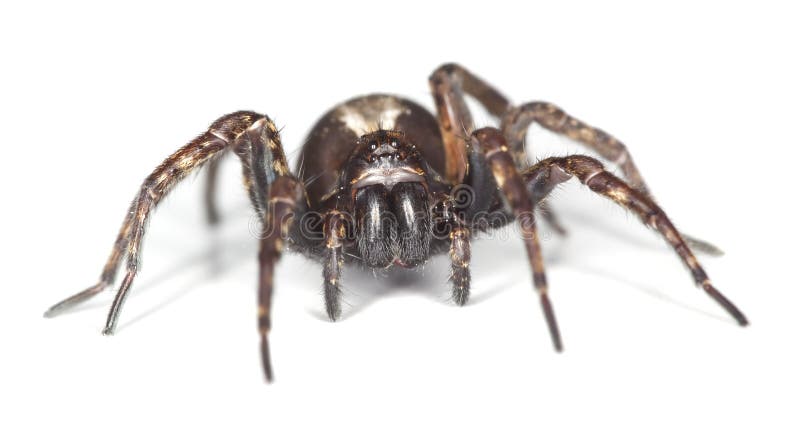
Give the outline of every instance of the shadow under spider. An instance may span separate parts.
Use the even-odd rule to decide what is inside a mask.
[[[624,276],[602,268],[580,264],[576,265],[572,264],[569,269],[601,277],[605,280],[608,280],[632,287],[643,293],[660,300],[683,309],[688,310],[708,318],[712,318],[730,324],[737,325],[736,321],[730,319],[725,316],[712,313],[705,310],[675,299],[660,289],[635,281],[629,277]],[[686,280],[687,285],[692,281]]]

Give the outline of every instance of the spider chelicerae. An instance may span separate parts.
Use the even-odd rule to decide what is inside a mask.
[[[217,222],[214,199],[218,158],[231,149],[242,162],[245,188],[262,225],[259,258],[258,320],[263,368],[267,380],[273,379],[268,344],[274,268],[284,248],[297,251],[322,262],[325,308],[331,321],[341,316],[341,275],[344,264],[356,264],[378,269],[394,266],[409,268],[419,266],[436,254],[448,252],[451,264],[449,279],[455,304],[466,305],[470,290],[470,239],[475,235],[516,221],[532,269],[533,280],[555,350],[562,350],[562,341],[550,301],[534,213],[556,186],[574,177],[592,190],[638,215],[646,225],[658,231],[687,266],[696,284],[743,326],[748,324],[746,317],[713,286],[690,248],[715,253],[714,246],[681,234],[655,202],[625,146],[615,138],[568,115],[555,105],[537,101],[514,107],[500,92],[459,65],[446,64],[434,71],[429,80],[435,102],[437,117],[412,101],[393,95],[376,94],[354,98],[333,108],[316,123],[301,151],[303,157],[294,175],[290,172],[277,128],[267,116],[246,110],[222,116],[205,132],[167,158],[144,181],[132,203],[98,283],[54,305],[44,314],[49,317],[88,299],[112,285],[121,261],[126,260],[126,275],[112,303],[103,334],[113,334],[123,304],[138,271],[142,239],[151,213],[176,184],[201,166],[209,164],[206,198],[209,221]],[[597,159],[582,155],[547,158],[529,166],[525,143],[527,129],[533,123],[578,142],[620,167],[624,180],[607,171]],[[464,95],[473,97],[501,122],[500,128],[487,127],[476,130]],[[557,231],[560,227],[552,212],[544,214]]]

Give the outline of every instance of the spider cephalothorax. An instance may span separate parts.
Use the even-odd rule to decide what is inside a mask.
[[[112,334],[123,303],[137,273],[142,239],[150,214],[172,187],[194,170],[209,162],[207,201],[209,221],[218,221],[214,200],[217,158],[231,149],[242,161],[245,186],[264,228],[260,243],[259,301],[258,318],[264,371],[268,380],[272,378],[268,344],[274,266],[285,248],[305,254],[322,263],[326,311],[333,321],[341,315],[341,270],[346,263],[374,268],[419,266],[435,254],[448,252],[451,263],[450,280],[454,302],[461,306],[468,302],[470,287],[470,240],[477,233],[517,221],[554,348],[561,350],[562,342],[549,297],[534,213],[556,185],[573,178],[639,216],[646,225],[658,231],[688,267],[695,283],[742,325],[747,325],[747,318],[713,286],[689,247],[715,253],[713,246],[690,238],[677,231],[660,207],[656,204],[624,145],[613,137],[574,118],[550,103],[534,102],[514,107],[502,94],[458,65],[448,64],[437,69],[430,77],[437,117],[412,101],[395,96],[378,94],[354,98],[333,108],[314,126],[303,148],[295,176],[290,172],[276,127],[267,116],[246,111],[229,114],[214,122],[207,131],[169,157],[145,179],[129,210],[98,283],[52,306],[45,315],[50,316],[91,297],[113,284],[120,263],[126,259],[126,275],[109,312],[104,334]],[[600,161],[587,156],[550,157],[529,166],[525,145],[527,129],[532,122],[581,143],[621,168],[624,179],[606,171]],[[464,94],[472,96],[500,121],[500,129],[488,127],[475,130]],[[561,230],[551,211],[544,214],[554,227]]]
[[[340,189],[346,193],[346,197],[337,196],[337,208],[354,211],[346,222],[355,227],[355,242],[358,255],[368,267],[385,267],[393,264],[405,267],[414,267],[424,262],[429,256],[431,236],[428,200],[430,192],[427,180],[431,172],[414,145],[404,140],[404,134],[399,131],[378,130],[364,135],[354,149],[350,163],[342,174]]]

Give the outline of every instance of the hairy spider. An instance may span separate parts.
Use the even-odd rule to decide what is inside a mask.
[[[258,320],[263,368],[267,381],[272,379],[268,342],[274,268],[284,248],[300,252],[322,262],[326,312],[332,321],[341,315],[341,269],[346,262],[373,268],[416,267],[438,253],[450,252],[452,298],[459,306],[468,302],[470,287],[470,240],[473,235],[517,220],[554,348],[560,352],[562,343],[549,295],[533,211],[556,186],[574,177],[593,191],[634,212],[648,226],[658,231],[688,267],[696,284],[743,326],[749,323],[744,315],[713,286],[689,246],[713,252],[713,246],[681,235],[652,197],[625,146],[613,137],[574,118],[552,104],[537,101],[514,107],[501,93],[457,64],[446,64],[437,69],[429,78],[438,118],[412,101],[391,95],[376,94],[354,98],[333,108],[316,123],[302,149],[302,159],[295,174],[312,176],[304,180],[290,172],[275,124],[267,116],[244,110],[221,117],[207,131],[171,155],[145,179],[129,209],[98,283],[52,306],[44,315],[49,316],[90,298],[112,285],[122,258],[127,260],[126,274],[111,306],[103,334],[113,334],[122,305],[137,273],[145,227],[152,211],[175,185],[193,171],[209,163],[209,181],[206,196],[209,221],[217,222],[214,197],[217,158],[232,149],[242,161],[245,187],[262,224],[259,258]],[[598,160],[582,155],[546,158],[529,167],[525,143],[527,129],[533,122],[582,144],[620,167],[626,181],[608,172]],[[501,122],[500,129],[488,127],[475,130],[464,96],[471,95]],[[556,228],[560,227],[551,213],[546,215]]]

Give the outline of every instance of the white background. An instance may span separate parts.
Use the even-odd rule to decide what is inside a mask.
[[[214,6],[134,3],[126,7],[70,1],[0,6],[2,153],[2,214],[0,420],[222,420],[532,420],[797,420],[798,318],[796,159],[798,140],[798,11],[771,3],[700,5],[519,4],[493,1],[455,7],[401,2],[274,5],[227,2]],[[374,91],[400,93],[431,107],[426,76],[445,61],[460,61],[517,101],[548,100],[623,139],[664,208],[682,230],[716,242],[728,252],[723,258],[699,257],[718,287],[745,311],[753,325],[742,329],[698,289],[672,252],[632,216],[573,182],[559,192],[553,204],[571,231],[567,239],[543,235],[551,293],[565,342],[564,354],[553,353],[520,242],[513,238],[477,241],[473,253],[473,301],[462,309],[448,301],[447,260],[437,256],[420,272],[395,282],[347,271],[345,318],[334,325],[323,318],[320,265],[295,255],[286,256],[277,268],[272,341],[276,383],[265,385],[259,365],[255,313],[256,241],[248,229],[251,216],[234,159],[224,163],[223,225],[216,233],[205,226],[200,201],[204,178],[190,178],[157,210],[145,244],[144,267],[122,314],[117,336],[100,336],[112,291],[55,320],[40,316],[50,304],[96,281],[128,204],[139,183],[155,165],[221,115],[242,108],[267,113],[279,124],[290,160],[316,118],[339,100]],[[537,130],[531,132],[532,157],[583,152],[577,145]]]

